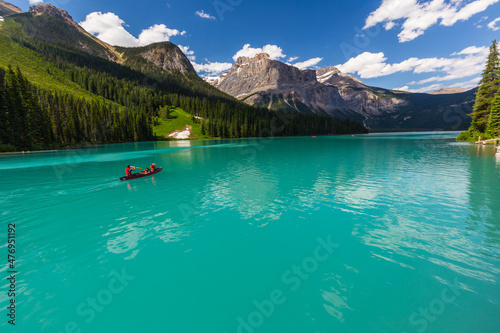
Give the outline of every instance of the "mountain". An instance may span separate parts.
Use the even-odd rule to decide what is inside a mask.
[[[373,130],[398,130],[402,129],[413,130],[459,129],[467,127],[471,120],[467,116],[471,111],[471,107],[474,101],[474,90],[463,92],[455,91],[443,91],[435,96],[431,94],[415,94],[368,86],[353,76],[342,73],[336,68],[332,66],[315,70],[301,70],[293,66],[270,58],[268,54],[260,54],[252,58],[242,57],[238,59],[230,70],[217,78],[210,78],[206,81],[219,89],[248,104],[275,110],[286,110],[304,113],[322,114],[330,116],[357,119]]]
[[[14,5],[4,1],[0,0],[0,16],[5,17],[10,15],[22,13],[23,12],[21,9]]]
[[[466,92],[469,89],[460,88],[456,88],[447,87],[434,91],[427,93],[430,94],[435,95],[446,94],[453,94]]]
[[[70,145],[154,140],[165,138],[165,129],[178,130],[185,128],[172,128],[172,123],[183,122],[193,127],[193,133],[200,133],[198,138],[235,138],[246,137],[308,135],[324,135],[366,132],[361,123],[312,114],[292,114],[250,106],[219,90],[206,82],[197,75],[191,63],[178,46],[166,41],[142,47],[128,48],[109,45],[87,32],[73,20],[69,13],[50,4],[32,6],[27,13],[17,13],[3,17],[0,27],[0,150],[22,150],[45,149]],[[2,2],[2,8],[14,8],[9,5]],[[156,133],[162,133],[160,138]]]

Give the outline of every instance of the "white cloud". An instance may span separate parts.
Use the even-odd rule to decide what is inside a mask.
[[[185,31],[180,31],[176,29],[169,29],[163,24],[157,24],[142,31],[137,39],[124,28],[127,24],[115,14],[110,12],[106,13],[94,12],[87,15],[85,21],[79,23],[84,29],[98,38],[112,45],[131,47],[144,46],[156,42],[169,41],[170,37],[180,35],[184,35]]]
[[[29,0],[29,3],[30,5],[34,5],[42,3],[44,0]]]
[[[488,53],[488,47],[477,47],[473,46],[452,54],[455,57],[449,58],[419,58],[413,57],[399,63],[387,64],[387,58],[382,52],[376,53],[365,52],[353,58],[349,59],[346,63],[336,66],[341,72],[354,74],[355,72],[362,78],[373,78],[390,75],[395,73],[411,71],[416,74],[423,73],[441,73],[445,76],[436,76],[409,84],[423,84],[433,82],[439,82],[457,79],[479,74],[482,72]]]
[[[393,90],[397,90],[406,91],[414,93],[424,93],[438,90],[444,88],[443,84],[439,83],[436,83],[431,85],[423,87],[416,89],[410,89],[408,85],[402,87],[396,88],[391,89]],[[477,86],[480,79],[480,77],[477,77],[473,79],[468,81],[463,82],[459,82],[448,86],[446,87],[452,88],[456,88],[471,89]]]
[[[433,84],[428,86],[416,89],[409,89],[408,91],[412,92],[413,93],[425,93],[435,91],[443,88],[443,85],[441,84]]]
[[[196,57],[194,55],[194,51],[189,49],[191,47],[187,46],[179,45],[178,46],[181,50],[188,58],[191,61],[195,61],[196,59]]]
[[[253,57],[261,53],[267,53],[273,59],[278,59],[286,57],[281,48],[276,45],[266,45],[261,48],[252,48],[249,44],[245,44],[242,49],[233,56],[233,60],[236,61],[240,57]]]
[[[474,22],[474,26],[476,26],[476,28],[483,28],[483,25],[480,23],[488,19],[488,16],[484,16],[482,17],[481,18],[481,19],[475,23]]]
[[[195,14],[202,18],[213,20],[217,19],[213,16],[209,14],[204,12],[204,10],[200,10],[202,11],[196,11]]]
[[[497,28],[496,23],[500,21],[500,17],[497,18],[489,23],[487,24],[488,28],[494,31],[500,30],[500,27],[498,27]]]
[[[459,52],[452,53],[451,55],[464,55],[479,54],[483,54],[489,51],[487,47],[482,47],[470,46],[472,47],[468,47],[463,50]]]
[[[451,26],[460,21],[465,21],[476,14],[484,11],[491,5],[498,2],[499,0],[476,0],[466,4],[461,0],[435,0],[424,2],[417,0],[383,0],[382,4],[374,12],[370,13],[365,23],[364,29],[372,27],[379,23],[383,23],[386,30],[392,29],[400,19],[404,21],[401,26],[401,32],[398,34],[399,42],[405,42],[410,41],[423,34],[427,29],[433,25],[438,24],[445,26]]]
[[[222,73],[229,70],[232,66],[234,64],[229,63],[211,62],[209,62],[205,64],[199,64],[192,62],[193,66],[200,76],[218,76]],[[204,73],[202,74],[199,73]]]
[[[409,91],[409,86],[406,85],[406,86],[395,88],[391,89],[394,90],[405,91]]]
[[[317,65],[321,60],[322,62],[323,58],[316,57],[318,58],[314,58],[304,61],[305,62],[300,62],[293,65],[294,66],[300,69],[304,69]]]
[[[139,36],[138,41],[140,46],[143,46],[158,42],[169,41],[171,37],[179,35],[184,35],[186,31],[180,31],[176,29],[171,29],[167,28],[165,24],[157,24],[147,29],[143,30]]]
[[[298,59],[300,57],[291,57],[288,59],[288,63],[289,61],[290,63]]]
[[[456,88],[460,88],[471,89],[477,87],[481,77],[475,77],[474,79],[464,82],[455,83],[449,87]]]

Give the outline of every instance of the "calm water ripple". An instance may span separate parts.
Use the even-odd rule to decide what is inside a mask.
[[[358,136],[141,143],[99,146],[87,149],[33,154],[0,156],[2,223],[0,238],[6,240],[7,224],[16,222],[16,275],[17,332],[71,332],[75,327],[83,332],[301,332],[458,332],[498,332],[500,307],[500,163],[491,148],[453,142],[457,133],[421,133],[417,134],[378,134]],[[125,183],[118,180],[127,164],[145,167],[154,162],[164,167],[163,173]],[[10,300],[5,292],[0,294],[0,306],[5,309]],[[8,276],[6,262],[0,265],[1,276]],[[8,281],[2,277],[1,290],[8,290]],[[2,331],[9,328],[5,316],[0,325]],[[7,253],[6,243],[0,243],[0,253]]]

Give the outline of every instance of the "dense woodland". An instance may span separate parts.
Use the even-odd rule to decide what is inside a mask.
[[[491,46],[485,70],[483,72],[472,113],[472,122],[470,128],[459,136],[457,140],[466,141],[477,141],[481,136],[481,139],[497,138],[500,137],[500,54],[498,48],[498,42],[494,40]]]
[[[44,20],[44,30],[55,31],[70,28],[55,18],[32,17],[24,14],[15,19],[23,24],[24,33],[11,37],[12,43],[35,52],[51,63],[52,68],[56,69],[88,93],[80,96],[64,91],[48,90],[32,84],[18,68],[0,68],[0,142],[2,150],[30,150],[87,144],[155,140],[154,127],[160,118],[168,119],[170,107],[179,107],[190,113],[195,121],[200,123],[203,134],[219,138],[231,138],[273,136],[323,135],[367,132],[362,125],[352,120],[309,114],[278,112],[255,108],[242,103],[210,86],[194,73],[161,70],[138,55],[139,49],[119,50],[128,57],[123,65],[75,48],[72,42],[92,44],[75,32],[66,34],[66,39],[55,39],[50,35],[40,33],[38,20]],[[51,75],[51,67],[47,67],[47,75]]]

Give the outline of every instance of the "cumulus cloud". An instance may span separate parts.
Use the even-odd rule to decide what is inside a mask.
[[[29,3],[30,5],[34,5],[42,3],[44,0],[29,0]]]
[[[407,91],[409,91],[409,86],[406,85],[406,86],[394,88],[392,90]]]
[[[163,24],[157,24],[142,31],[138,38],[135,37],[125,29],[126,23],[115,14],[110,12],[106,13],[94,12],[87,15],[85,20],[79,24],[88,32],[94,35],[98,38],[112,45],[131,47],[144,46],[156,42],[169,41],[171,36],[184,35],[185,31],[180,31],[176,29],[169,29]]]
[[[199,64],[192,62],[193,66],[200,76],[218,76],[222,73],[231,69],[232,65],[231,63],[212,62],[208,62],[205,64]]]
[[[365,52],[353,58],[349,59],[346,63],[335,66],[341,71],[345,73],[357,74],[362,78],[373,78],[385,76],[400,72],[407,72],[411,71],[416,74],[423,73],[440,73],[440,75],[419,81],[410,83],[411,84],[423,84],[433,82],[439,82],[457,79],[479,74],[482,72],[488,53],[488,47],[481,47],[471,46],[459,52],[453,53],[450,58],[419,58],[413,57],[398,63],[387,63],[387,58],[383,52],[375,53]]]
[[[456,88],[460,88],[471,89],[477,87],[481,78],[482,77],[477,77],[465,82],[459,82],[452,85],[449,87]]]
[[[204,12],[204,10],[200,10],[202,11],[196,11],[195,14],[200,17],[206,19],[214,20],[217,19],[213,16],[209,14]]]
[[[321,60],[322,62],[323,58],[316,57],[318,58],[314,58],[304,61],[305,62],[300,62],[293,65],[294,66],[300,69],[304,69],[317,65]]]
[[[288,59],[288,63],[289,61],[290,63],[298,59],[300,57],[291,57]]]
[[[409,89],[410,92],[417,93],[425,93],[435,91],[443,88],[443,85],[441,84],[433,84],[428,86],[416,89]]]
[[[497,28],[496,23],[500,21],[500,17],[497,18],[489,23],[487,24],[488,28],[494,31],[500,30],[500,27],[498,27]]]
[[[281,48],[276,45],[266,45],[261,48],[252,48],[249,44],[245,44],[242,49],[233,56],[233,60],[236,61],[240,57],[253,57],[261,53],[267,53],[273,59],[277,60],[286,57]]]
[[[405,42],[410,41],[423,34],[430,27],[436,24],[447,26],[451,26],[460,21],[465,21],[474,15],[483,11],[493,4],[500,0],[477,0],[467,3],[460,0],[434,0],[425,2],[417,0],[383,0],[381,6],[369,15],[365,23],[364,29],[372,27],[379,23],[383,23],[386,30],[391,30],[401,19],[401,32],[398,34],[399,42]]]
[[[189,49],[191,48],[188,46],[178,45],[178,46],[181,50],[188,58],[191,61],[195,61],[196,59],[196,57],[194,55],[194,51]]]

